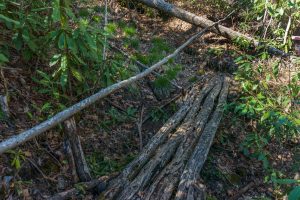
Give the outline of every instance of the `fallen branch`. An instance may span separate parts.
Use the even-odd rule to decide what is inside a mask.
[[[235,200],[239,198],[239,197],[245,193],[250,189],[253,187],[259,185],[253,182],[251,182],[248,184],[240,190],[233,196],[228,200]]]
[[[106,186],[107,177],[100,177],[102,178],[92,180],[88,182],[83,182],[76,184],[78,186],[63,192],[61,192],[47,199],[52,200],[57,200],[72,199],[72,197],[74,197],[83,192],[88,191],[97,187],[98,192],[100,192],[104,190]],[[85,191],[82,191],[83,190]]]
[[[214,22],[203,17],[199,16],[196,15],[183,9],[177,7],[169,3],[168,3],[163,0],[137,0],[140,2],[150,7],[157,9],[170,15],[178,18],[191,24],[202,27],[202,28],[206,28],[214,24]],[[233,30],[224,26],[220,25],[218,25],[211,29],[210,30],[215,33],[223,36],[231,40],[242,37],[243,38],[251,42],[256,46],[260,46],[261,44],[260,42],[253,38]],[[267,49],[270,54],[282,56],[289,56],[286,53],[276,48],[271,46],[267,46]]]
[[[101,90],[95,94],[87,98],[64,110],[58,113],[49,119],[20,134],[14,136],[0,143],[0,154],[7,150],[15,147],[33,138],[50,129],[69,118],[80,111],[89,106],[93,104],[97,101],[119,89],[129,85],[149,75],[156,69],[167,63],[171,59],[178,55],[179,51],[180,52],[189,45],[196,39],[203,35],[207,31],[211,28],[215,26],[228,18],[233,12],[225,18],[214,23],[210,26],[204,29],[200,32],[196,34],[191,37],[171,54],[170,54],[161,60],[150,67],[146,69],[142,72],[128,79],[121,81]]]

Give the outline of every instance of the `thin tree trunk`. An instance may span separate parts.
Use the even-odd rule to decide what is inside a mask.
[[[80,141],[80,139],[77,132],[76,123],[74,119],[75,118],[69,118],[71,119],[65,121],[64,124],[64,128],[71,147],[72,153],[74,160],[77,174],[81,182],[86,182],[91,180],[91,176],[86,162],[85,158]]]

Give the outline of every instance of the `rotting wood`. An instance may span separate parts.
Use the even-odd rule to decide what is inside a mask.
[[[193,87],[184,98],[184,102],[178,112],[173,115],[168,121],[153,137],[137,158],[128,165],[121,173],[118,177],[109,182],[108,186],[104,193],[105,199],[123,199],[121,200],[138,199],[148,200],[155,199],[205,199],[204,187],[200,182],[199,174],[205,161],[222,116],[223,107],[227,97],[228,89],[228,79],[222,74],[216,76],[212,79],[200,90],[199,86]]]
[[[205,28],[211,26],[214,22],[203,17],[202,16],[198,16],[194,14],[183,9],[177,7],[172,4],[168,3],[163,0],[137,0],[140,2],[150,7],[157,9],[170,15],[178,18],[191,24]],[[251,37],[241,33],[233,30],[227,27],[220,25],[218,25],[211,29],[210,30],[215,33],[223,36],[231,40],[233,40],[240,37],[245,39],[253,43],[256,47],[261,45],[261,43],[257,40]],[[267,46],[267,49],[270,54],[282,56],[288,56],[288,54],[276,48],[271,46]]]
[[[142,72],[125,80],[121,81],[101,90],[93,95],[89,97],[58,113],[49,119],[37,125],[30,129],[19,134],[9,138],[5,140],[0,143],[0,154],[4,153],[5,151],[13,148],[20,145],[54,127],[72,116],[87,107],[93,104],[97,101],[105,97],[110,94],[119,89],[127,86],[147,76],[160,67],[165,64],[171,59],[178,55],[178,53],[188,46],[195,40],[202,36],[206,31],[220,23],[228,18],[232,13],[231,13],[225,17],[225,18],[214,23],[210,26],[204,29],[191,37],[184,43],[173,52],[161,60],[150,67],[146,69]]]
[[[72,156],[73,156],[77,174],[80,181],[82,182],[86,182],[91,180],[91,175],[89,171],[82,148],[81,144],[80,139],[77,132],[76,123],[74,118],[70,118],[64,122],[64,129],[70,144],[72,152]]]

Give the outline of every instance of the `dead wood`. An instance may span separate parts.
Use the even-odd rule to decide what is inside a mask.
[[[121,173],[118,177],[109,182],[107,189],[104,193],[105,199],[170,199],[204,199],[205,195],[204,191],[204,187],[200,182],[199,174],[205,161],[222,116],[223,105],[226,101],[228,90],[228,80],[222,75],[217,75],[206,84],[201,90],[199,86],[194,86],[184,98],[184,102],[178,112],[174,114],[160,130],[156,134],[135,160],[130,163]]]
[[[108,179],[108,177],[101,177],[98,179],[94,179],[88,182],[82,182],[77,184],[76,187],[73,188],[57,194],[47,199],[52,200],[57,200],[72,199],[78,195],[82,193],[96,188],[96,191],[99,192],[103,191],[105,189],[106,185],[107,184],[105,184]]]
[[[214,24],[214,22],[205,18],[206,17],[198,16],[196,15],[183,9],[177,7],[172,4],[168,3],[163,0],[137,0],[140,2],[150,7],[157,9],[170,15],[178,18],[191,24],[202,27],[202,28],[206,28]],[[241,33],[233,30],[227,27],[221,25],[217,25],[212,28],[209,30],[215,33],[223,36],[231,40],[233,40],[240,37],[245,39],[253,43],[256,47],[261,45],[261,43],[257,40],[251,37]],[[270,54],[282,56],[289,56],[286,53],[276,48],[271,46],[267,46],[267,49]]]
[[[89,181],[91,180],[91,176],[85,158],[82,148],[81,144],[80,139],[77,132],[76,123],[74,118],[70,118],[70,119],[65,121],[64,123],[64,127],[67,138],[70,144],[75,165],[77,174],[80,181],[84,182]]]

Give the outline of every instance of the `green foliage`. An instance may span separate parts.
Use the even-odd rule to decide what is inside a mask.
[[[11,154],[12,157],[11,166],[18,170],[21,168],[21,162],[25,160],[25,156],[23,152],[20,150],[15,150],[17,151],[12,150],[8,150],[10,151],[7,151],[7,153]]]
[[[169,117],[169,115],[162,109],[158,107],[155,107],[150,111],[150,115],[153,122],[157,122],[159,121],[166,122],[166,121]]]
[[[291,109],[292,102],[299,97],[300,87],[299,80],[299,72],[290,76],[290,80],[283,84],[273,84],[279,81],[281,74],[280,69],[282,66],[281,60],[277,59],[270,59],[269,55],[265,52],[261,52],[257,57],[246,55],[238,57],[235,61],[239,66],[238,70],[235,74],[235,79],[240,82],[241,95],[238,101],[228,104],[224,109],[230,110],[238,116],[243,117],[246,121],[252,124],[251,129],[244,140],[241,144],[241,149],[245,155],[255,158],[261,161],[265,170],[272,175],[266,177],[266,181],[271,181],[276,184],[295,184],[300,182],[298,180],[284,179],[277,178],[279,172],[274,171],[269,161],[269,144],[276,141],[278,145],[293,140],[299,136],[300,132],[300,125],[299,121],[300,113],[298,109]],[[293,196],[297,194],[297,189],[293,190],[291,199],[298,199]],[[280,173],[278,177],[283,177]]]
[[[157,62],[163,58],[169,53],[173,50],[162,38],[155,38],[151,40],[152,45],[150,49],[148,54],[136,54],[134,58],[134,59],[138,60],[144,64],[147,65],[151,65]],[[173,63],[173,59],[172,61],[171,59],[169,63]]]
[[[107,175],[112,173],[115,172],[121,171],[126,165],[134,159],[134,155],[130,154],[119,160],[113,160],[106,157],[102,154],[98,152],[96,152],[89,156],[87,156],[87,161],[93,175],[96,177]]]
[[[169,88],[171,86],[171,82],[170,81],[176,78],[178,73],[181,71],[181,67],[180,65],[176,65],[174,66],[167,66],[165,70],[163,75],[159,76],[154,82],[154,86],[157,88]]]
[[[110,119],[105,120],[101,122],[101,127],[106,128],[104,129],[109,129],[110,126],[112,126],[126,122],[134,119],[136,115],[137,111],[136,109],[132,107],[128,107],[125,111],[126,112],[121,112],[116,109],[116,108],[113,107],[107,112],[106,113],[109,118]]]

